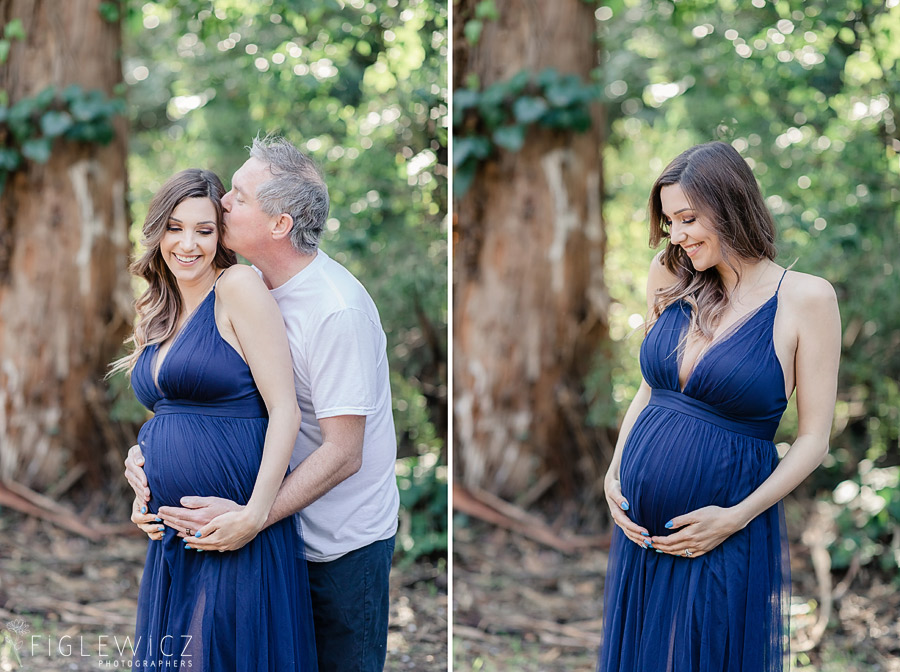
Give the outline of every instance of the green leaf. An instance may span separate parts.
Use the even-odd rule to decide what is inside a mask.
[[[4,31],[4,37],[8,39],[19,39],[24,40],[26,36],[23,24],[21,19],[17,18],[6,24]]]
[[[90,96],[74,101],[70,106],[72,116],[78,121],[90,121],[96,118],[103,116],[105,109],[105,104],[103,100],[99,100],[94,96]]]
[[[453,122],[454,128],[459,128],[462,124],[465,117],[466,110],[476,107],[480,98],[480,92],[468,89],[459,89],[454,94],[453,117]]]
[[[523,124],[529,124],[538,121],[547,110],[548,106],[545,100],[541,98],[525,96],[516,100],[513,106],[513,112],[517,121]]]
[[[98,8],[98,10],[102,18],[109,23],[116,23],[120,18],[120,9],[117,2],[101,2]]]
[[[475,90],[465,89],[459,89],[454,92],[453,102],[454,107],[463,110],[476,106],[478,104],[481,93]]]
[[[475,17],[478,19],[497,20],[500,18],[499,13],[493,0],[483,0],[477,4],[475,10]]]
[[[35,109],[40,109],[48,107],[55,99],[57,91],[54,86],[48,86],[35,96],[33,100],[34,100]]]
[[[69,106],[77,100],[83,97],[84,93],[82,87],[76,84],[73,84],[66,87],[61,93],[62,98]]]
[[[506,83],[499,82],[487,88],[482,94],[478,106],[484,123],[488,129],[493,129],[503,124],[508,116],[505,106],[507,96]]]
[[[455,197],[460,198],[469,190],[476,174],[478,165],[476,161],[471,161],[454,169],[453,174],[453,192]]]
[[[517,124],[510,126],[505,126],[498,129],[493,133],[492,138],[496,144],[512,152],[518,152],[524,144],[526,131],[525,126]]]
[[[11,46],[9,41],[4,39],[5,40],[0,40],[0,64],[5,63],[8,57],[8,54]]]
[[[584,100],[584,88],[578,78],[573,76],[568,76],[548,86],[546,90],[546,97],[549,103],[555,107],[565,107]]]
[[[553,68],[546,68],[537,75],[537,84],[542,88],[546,88],[559,81],[560,77],[559,73]]]
[[[532,73],[526,70],[522,70],[515,75],[508,81],[507,90],[515,94],[519,94],[530,84],[532,77]]]
[[[491,144],[489,140],[483,136],[473,135],[454,139],[453,158],[454,168],[461,166],[470,159],[477,161],[486,158],[490,155],[491,149]]]
[[[34,99],[28,98],[19,101],[9,108],[7,119],[8,125],[14,136],[21,142],[31,136],[33,132],[33,126],[31,122],[32,115],[35,110],[35,106]]]
[[[22,154],[27,158],[41,164],[45,163],[49,160],[51,153],[51,141],[47,138],[38,138],[28,140],[22,144]]]
[[[44,136],[52,138],[61,135],[72,126],[73,122],[71,115],[67,112],[51,111],[45,113],[41,119],[41,129]]]
[[[0,170],[4,170],[10,172],[16,169],[20,165],[21,159],[21,155],[13,149],[7,148],[0,148]]]
[[[469,20],[464,27],[464,34],[468,43],[473,46],[477,45],[483,29],[483,22],[479,20]]]

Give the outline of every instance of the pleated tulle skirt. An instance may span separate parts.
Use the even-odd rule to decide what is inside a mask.
[[[597,669],[603,672],[782,672],[785,662],[790,580],[788,553],[781,504],[770,508],[709,553],[695,558],[678,557],[643,549],[615,529],[606,578],[604,609],[604,637]],[[778,463],[774,443],[730,431],[709,422],[657,405],[644,408],[624,447],[620,472],[623,493],[630,505],[629,516],[655,536],[671,534],[664,524],[674,517],[710,505],[727,507],[742,501],[770,475]]]
[[[163,541],[150,541],[139,596],[133,668],[138,669],[189,669],[193,672],[271,672],[316,670],[316,653],[306,563],[293,520],[289,518],[267,528],[243,548],[225,553],[188,551],[174,530],[167,527]],[[145,468],[153,497],[148,510],[155,513],[160,505],[177,505],[184,495],[219,496],[244,504],[251,495],[260,464],[266,420],[262,418],[234,418],[175,412],[158,414],[142,427],[139,440],[146,458]]]

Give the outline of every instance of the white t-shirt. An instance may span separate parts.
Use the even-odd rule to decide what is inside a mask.
[[[353,550],[395,535],[398,522],[399,498],[395,475],[396,438],[393,420],[385,336],[375,304],[365,289],[351,273],[320,250],[313,262],[285,283],[271,291],[284,317],[293,363],[295,388],[302,415],[302,422],[291,460],[292,469],[322,445],[322,436],[318,420],[341,415],[366,415],[361,469],[299,512],[308,560],[320,562],[331,561]]]

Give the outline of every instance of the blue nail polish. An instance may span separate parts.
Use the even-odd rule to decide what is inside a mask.
[[[673,527],[673,523],[672,521],[668,521],[665,525],[665,528],[670,529]]]
[[[157,527],[158,532],[159,531],[163,531],[165,530],[165,526],[161,525]]]
[[[643,532],[642,530],[641,535],[645,536],[649,536],[647,532]]]
[[[147,508],[146,506],[142,506],[140,510],[142,514],[146,514],[147,512]]]
[[[156,517],[154,522],[163,522],[161,518],[157,517]]]
[[[662,553],[662,551],[658,549],[654,549],[656,553]]]
[[[202,535],[200,531],[199,531],[194,535],[196,538],[200,538]]]
[[[652,540],[651,542],[648,538],[647,540],[644,540],[645,547],[649,548],[653,548]]]
[[[189,546],[186,543],[183,548],[186,550],[191,550]]]
[[[621,504],[621,509],[626,511],[630,509],[630,507],[627,501],[623,501]]]
[[[203,552],[203,549],[197,549],[198,554],[199,553]]]

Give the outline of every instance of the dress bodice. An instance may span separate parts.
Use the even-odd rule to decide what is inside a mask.
[[[783,369],[774,348],[773,329],[778,303],[778,291],[768,301],[744,318],[711,344],[695,363],[682,390],[679,378],[684,351],[684,341],[690,321],[691,306],[682,299],[668,306],[651,329],[641,346],[640,355],[641,372],[656,397],[675,404],[702,408],[743,425],[746,434],[772,439],[787,404]]]
[[[156,382],[154,376],[159,349],[159,344],[148,346],[139,357],[132,374],[132,385],[139,401],[149,409],[157,413],[175,409],[182,412],[201,412],[205,414],[236,417],[267,417],[266,408],[254,381],[249,367],[233,347],[221,337],[215,322],[215,289],[213,289],[196,309],[176,336],[163,361]]]

